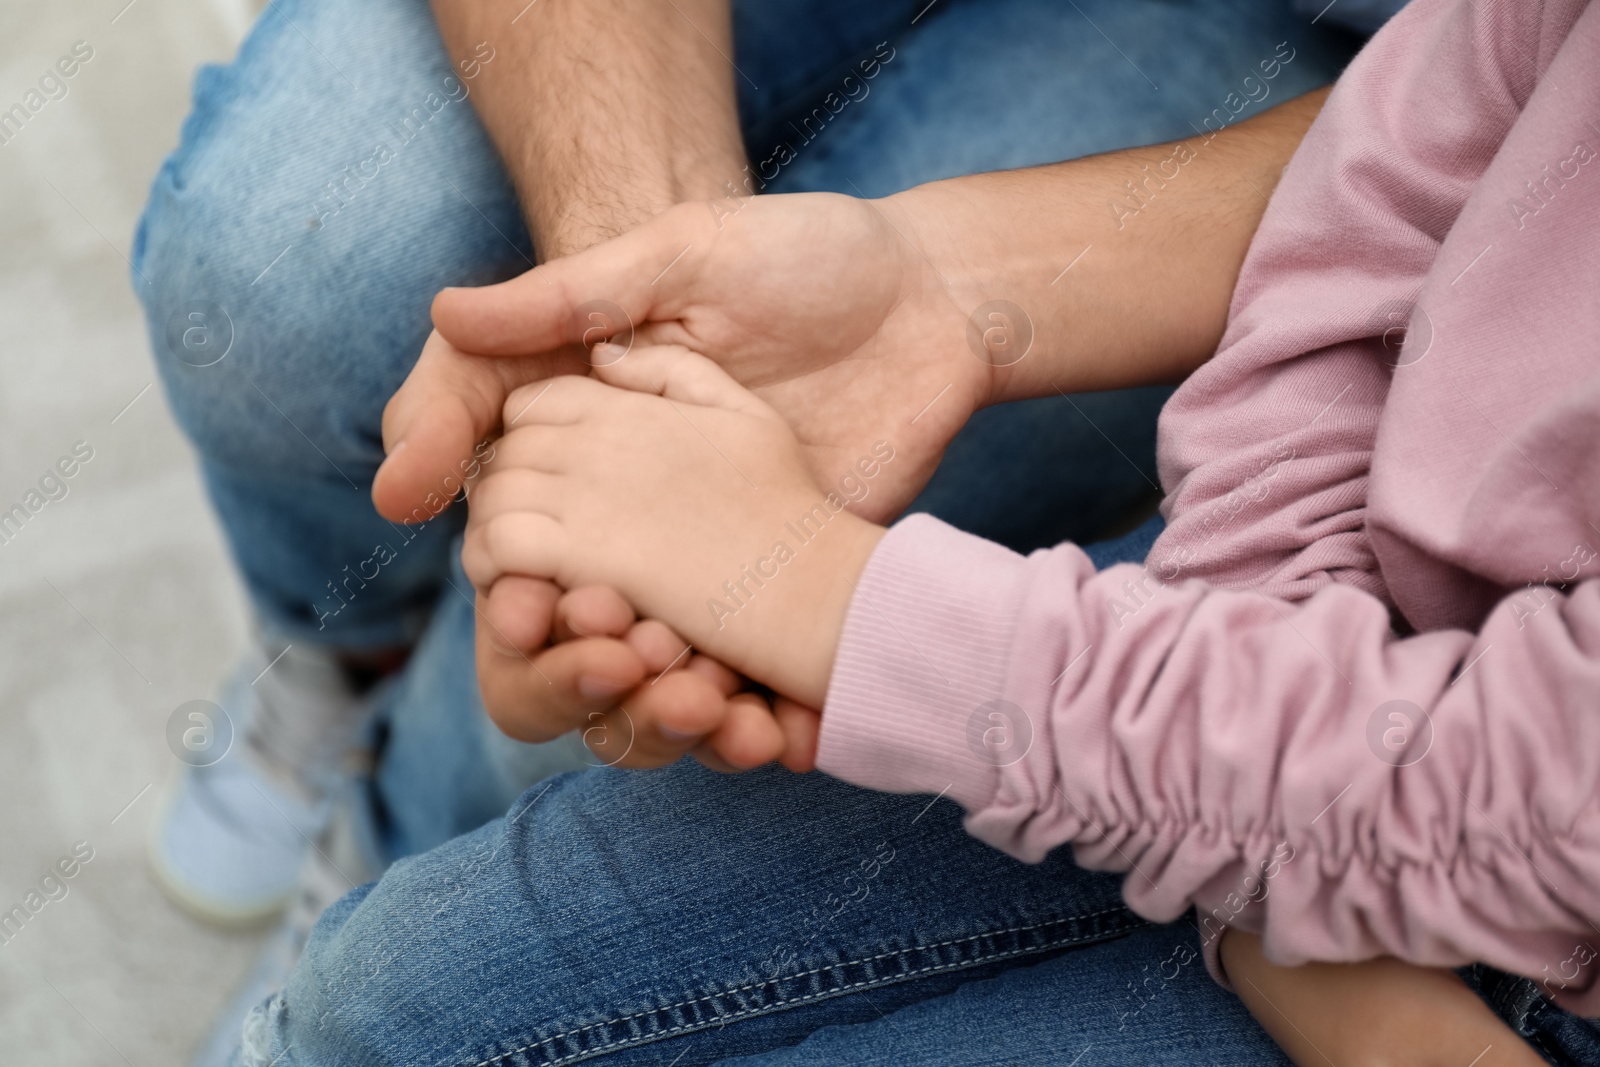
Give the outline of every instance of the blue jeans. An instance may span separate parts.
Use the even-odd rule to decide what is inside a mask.
[[[655,775],[599,770],[556,778],[512,802],[521,787],[576,762],[570,743],[516,747],[487,729],[471,671],[471,605],[450,561],[459,515],[403,531],[373,514],[367,492],[381,456],[379,413],[416,358],[437,289],[511,277],[535,255],[505,173],[451,71],[423,0],[275,0],[230,67],[202,69],[180,146],[158,176],[133,249],[160,373],[176,416],[197,446],[206,482],[257,610],[267,626],[292,638],[354,648],[421,642],[394,699],[376,797],[397,862],[383,880],[344,899],[322,922],[290,987],[255,1015],[243,1063],[559,1064],[602,1055],[633,1062],[1067,1062],[1093,1044],[1096,1062],[1284,1062],[1240,1006],[1203,976],[1184,924],[1152,929],[1122,908],[1115,878],[1078,871],[1065,852],[1029,868],[966,838],[948,802],[873,795],[821,777],[768,772],[726,779],[685,763]],[[944,176],[1051,161],[1192,134],[1286,40],[1294,49],[1262,107],[1330,81],[1351,43],[1310,28],[1283,4],[1230,0],[940,0],[753,0],[735,5],[741,113],[753,162],[783,142],[795,153],[768,191],[830,190],[876,196]],[[1153,488],[1153,424],[1162,389],[1026,402],[980,413],[959,436],[916,506],[1017,548],[1095,536]],[[894,50],[864,95],[818,130],[805,117],[881,41]],[[394,556],[374,578],[368,569],[380,543]],[[380,141],[392,158],[368,166]]]
[[[796,777],[779,770],[721,777],[687,760],[659,773],[598,770],[563,776],[530,790],[505,818],[395,866],[381,881],[350,894],[323,917],[288,988],[251,1016],[240,1065],[448,1064],[457,1067],[551,1067],[594,1058],[625,1065],[1070,1063],[1083,1052],[1096,1064],[1286,1064],[1240,1003],[1205,975],[1193,926],[1149,927],[1121,906],[1117,879],[1081,872],[1063,852],[1034,867],[1001,856],[962,833],[956,806],[941,799],[873,795],[818,775]]]

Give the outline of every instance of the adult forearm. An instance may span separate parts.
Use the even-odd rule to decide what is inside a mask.
[[[965,311],[983,310],[979,327],[1013,331],[994,362],[1015,356],[1031,334],[1031,347],[1017,363],[996,369],[991,401],[1182,380],[1216,351],[1241,263],[1279,177],[1327,97],[1325,89],[1299,98],[1218,133],[1024,170],[983,174],[924,185],[889,199],[885,209],[901,220]],[[991,301],[1019,307],[1025,319]]]
[[[726,182],[740,177],[744,163],[734,91],[729,0],[433,0],[434,13],[451,57],[468,60],[484,42],[494,49],[495,60],[481,66],[471,97],[512,178],[541,259],[567,254],[620,234],[682,200],[727,196]]]

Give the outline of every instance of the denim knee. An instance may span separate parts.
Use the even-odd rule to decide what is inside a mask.
[[[152,350],[176,417],[206,459],[226,469],[359,482],[381,462],[380,422],[383,406],[408,373],[429,331],[428,304],[441,287],[498,280],[528,268],[531,254],[513,192],[469,101],[471,78],[451,67],[425,0],[278,0],[262,15],[232,64],[201,68],[179,146],[157,174],[134,241],[133,281],[145,309]]]
[[[352,891],[322,914],[286,987],[251,1012],[244,1023],[241,1049],[233,1061],[241,1067],[314,1067],[425,1062],[473,1063],[483,1058],[480,1010],[491,1003],[514,1019],[516,986],[478,958],[490,952],[478,939],[503,930],[508,919],[527,916],[518,909],[517,879],[507,857],[503,824],[497,821],[425,855],[397,862],[379,881]]]

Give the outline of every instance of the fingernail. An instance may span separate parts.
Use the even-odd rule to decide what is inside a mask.
[[[703,736],[703,731],[685,731],[673,728],[658,722],[657,727],[658,732],[664,737],[671,740],[682,741],[698,739]]]
[[[387,453],[388,458],[394,457],[406,448],[408,444],[408,440],[403,438],[393,446]]]
[[[586,699],[594,700],[612,697],[625,690],[626,686],[613,680],[588,676],[580,676],[577,685],[578,693]]]

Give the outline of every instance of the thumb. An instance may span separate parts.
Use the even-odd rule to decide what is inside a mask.
[[[572,360],[558,351],[514,363],[463,355],[437,333],[430,335],[415,366],[385,408],[382,423],[383,438],[388,455],[373,480],[372,497],[379,513],[394,521],[423,522],[439,514],[478,471],[476,446],[497,428],[506,393],[520,383],[562,372]]]
[[[493,399],[492,370],[474,367],[436,333],[430,335],[412,371],[385,407],[382,422],[383,437],[388,455],[375,476],[372,493],[378,512],[395,521],[427,521],[433,513],[412,515],[430,497],[447,502],[460,490],[457,461],[470,453],[475,443],[488,433],[499,413]],[[454,472],[458,477],[448,486],[444,479]]]
[[[692,260],[696,230],[702,227],[701,213],[670,210],[641,227],[575,255],[555,259],[504,283],[476,288],[450,288],[439,292],[432,307],[436,329],[461,352],[494,356],[525,355],[581,343],[586,348],[612,336],[628,344],[634,325],[669,316],[692,271],[679,258]]]
[[[739,411],[761,417],[777,417],[773,410],[711,360],[680,345],[658,345],[629,349],[613,344],[596,346],[592,354],[593,375],[608,384],[629,390],[653,393],[681,403]]]

